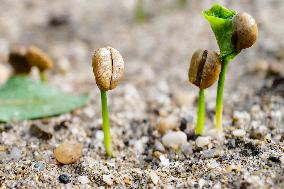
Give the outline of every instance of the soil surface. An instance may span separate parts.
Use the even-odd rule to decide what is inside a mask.
[[[119,1],[114,0],[102,1],[74,0],[46,1],[24,0],[0,0],[0,83],[4,83],[11,71],[7,61],[9,49],[16,45],[27,46],[32,44],[41,48],[55,60],[56,68],[48,73],[49,84],[69,93],[90,95],[90,101],[85,107],[68,114],[39,120],[5,123],[0,124],[0,188],[7,188],[169,188],[284,188],[284,78],[284,55],[283,20],[284,0],[265,0],[215,1],[229,8],[241,12],[248,12],[256,19],[259,29],[259,38],[257,44],[243,52],[230,63],[225,85],[223,126],[223,136],[217,135],[214,129],[214,120],[216,85],[206,90],[206,131],[202,140],[209,142],[201,147],[192,133],[195,125],[198,89],[188,82],[187,74],[190,58],[195,49],[207,49],[218,50],[214,36],[208,24],[201,15],[201,10],[212,7],[212,0],[189,1],[185,7],[178,7],[176,1],[157,1],[145,0],[146,21],[142,24],[136,23],[134,17],[135,2],[131,0]],[[102,125],[99,90],[96,86],[91,66],[91,59],[94,49],[108,45],[118,49],[124,57],[126,71],[124,81],[116,88],[108,93],[109,111],[113,141],[115,152],[113,158],[106,158],[103,146]],[[53,152],[56,146],[65,141],[77,141],[83,145],[83,154],[78,162],[67,165],[62,165],[56,161]],[[169,148],[163,145],[162,134],[158,132],[157,127],[172,124],[172,130],[185,132],[188,140],[178,149]],[[34,69],[31,77],[37,79],[38,75]],[[34,131],[34,127],[45,128]]]

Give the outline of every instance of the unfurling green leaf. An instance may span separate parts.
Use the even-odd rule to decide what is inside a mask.
[[[232,43],[233,28],[233,24],[232,20],[236,13],[235,11],[231,10],[217,4],[215,4],[208,10],[203,11],[203,15],[208,21],[209,22],[214,33],[220,50],[220,54],[223,60],[224,58],[228,59],[233,59],[239,52],[236,51]]]

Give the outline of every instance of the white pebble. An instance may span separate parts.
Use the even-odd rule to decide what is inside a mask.
[[[188,143],[183,144],[181,147],[182,152],[187,155],[189,155],[193,154],[193,150],[191,144],[187,142]]]
[[[159,176],[153,171],[151,171],[150,174],[149,174],[152,181],[155,185],[157,185],[159,180]]]
[[[86,108],[85,108],[84,112],[88,118],[93,118],[95,116],[95,112],[93,108],[89,107],[88,107]]]
[[[89,182],[89,180],[87,176],[80,176],[79,175],[78,180],[81,184],[88,184]]]
[[[184,132],[178,131],[176,132],[170,132],[164,135],[162,139],[162,143],[167,147],[177,148],[186,143],[187,141],[187,136]]]
[[[211,143],[211,142],[209,137],[205,137],[199,136],[196,140],[196,144],[198,147],[202,147],[206,146]]]
[[[212,169],[216,169],[219,165],[219,163],[214,159],[210,160],[207,164],[208,168]]]
[[[104,134],[102,130],[98,130],[97,132],[96,130],[95,137],[96,139],[100,141],[103,141],[104,139]]]
[[[165,150],[164,146],[163,145],[159,140],[155,140],[155,149],[161,152],[164,152]]]
[[[21,149],[20,151],[17,147],[13,147],[11,150],[10,154],[10,158],[15,160],[19,160],[21,157]]]
[[[213,187],[213,189],[222,189],[222,187],[220,183],[216,183]]]
[[[242,129],[238,129],[236,130],[235,130],[231,133],[236,137],[244,137],[246,133],[246,131]]]
[[[111,175],[103,175],[103,180],[106,184],[111,185],[113,184],[113,179],[112,181]]]
[[[177,117],[173,116],[171,116],[164,118],[165,117],[160,117],[158,122],[156,126],[156,127],[159,132],[159,133],[164,134],[178,127],[178,121]]]
[[[139,154],[143,153],[145,147],[145,143],[147,143],[148,139],[148,137],[145,137],[145,136],[139,139],[140,140],[135,141],[134,146],[135,151]]]
[[[205,180],[201,178],[202,179],[199,179],[198,183],[200,188],[204,188],[202,187],[206,184],[206,180]]]
[[[207,136],[215,139],[218,139],[218,141],[223,141],[224,139],[224,133],[222,132],[218,129],[214,128],[215,129],[211,129],[205,130],[203,136]]]
[[[169,159],[164,156],[165,155],[160,155],[159,159],[160,159],[162,167],[163,166],[169,166]]]

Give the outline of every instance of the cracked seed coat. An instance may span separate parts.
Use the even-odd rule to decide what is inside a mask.
[[[191,60],[188,75],[189,81],[200,88],[201,89],[205,89],[209,87],[214,84],[214,82],[218,79],[221,69],[221,61],[219,57],[218,53],[209,50],[207,51],[207,55],[208,56],[204,57],[204,52],[207,50],[198,50],[194,52],[194,53]],[[201,65],[202,69],[198,69],[200,68],[200,64],[204,64],[205,65]],[[203,59],[206,58],[206,60]]]
[[[115,88],[119,83],[122,79],[124,74],[124,62],[122,57],[120,53],[115,49],[111,47],[103,47],[105,48],[100,48],[95,51],[92,62],[93,70],[95,76],[96,82],[99,88],[104,91],[110,90]]]

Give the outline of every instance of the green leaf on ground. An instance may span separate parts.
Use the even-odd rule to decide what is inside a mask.
[[[4,85],[0,87],[0,122],[6,122],[14,120],[17,121],[32,119],[43,118],[58,115],[69,112],[75,109],[83,106],[87,103],[88,97],[86,96],[72,96],[64,93],[54,88],[50,87],[45,84],[40,82],[34,81],[25,76],[12,76]]]
[[[209,9],[202,12],[203,15],[207,20],[209,22],[212,29],[214,33],[220,50],[220,54],[222,58],[227,58],[232,59],[240,52],[237,52],[233,46],[232,42],[233,28],[233,24],[232,20],[236,13],[235,11],[231,10],[217,4],[215,4]]]

